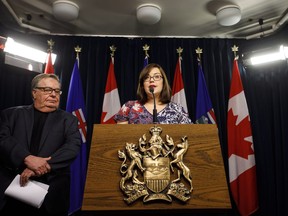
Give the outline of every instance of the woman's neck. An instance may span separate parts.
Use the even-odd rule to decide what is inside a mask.
[[[152,98],[148,98],[147,102],[145,103],[148,104],[154,104],[154,99]],[[156,98],[155,96],[155,103],[158,104],[162,104],[157,96]]]

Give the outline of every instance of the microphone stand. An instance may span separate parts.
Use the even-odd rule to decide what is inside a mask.
[[[154,104],[153,115],[153,123],[156,124],[158,123],[157,116],[156,101],[155,102],[154,88],[152,87],[150,87],[149,90],[151,93],[153,97]]]

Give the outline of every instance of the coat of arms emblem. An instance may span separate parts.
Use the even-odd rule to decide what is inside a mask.
[[[188,149],[189,144],[187,136],[183,136],[179,144],[174,144],[173,138],[168,135],[165,136],[165,141],[161,138],[162,128],[155,125],[150,130],[151,138],[147,141],[146,134],[139,138],[138,144],[132,143],[126,143],[125,150],[119,150],[118,153],[119,158],[123,160],[120,170],[122,177],[120,181],[120,188],[125,195],[124,200],[129,204],[135,201],[141,197],[144,197],[142,202],[146,202],[154,200],[163,200],[171,202],[173,197],[185,202],[190,199],[190,195],[193,190],[192,179],[189,167],[183,163],[183,158]],[[177,171],[176,178],[171,180],[171,174]]]

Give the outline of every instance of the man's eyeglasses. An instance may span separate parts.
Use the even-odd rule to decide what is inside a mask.
[[[150,82],[150,81],[152,77],[154,81],[158,81],[161,80],[162,76],[160,74],[156,74],[153,76],[147,76],[144,78],[144,82]]]
[[[48,95],[53,93],[53,91],[54,91],[56,95],[61,95],[62,93],[63,92],[59,89],[55,89],[48,87],[35,87],[35,89],[38,89],[44,92],[45,95]]]

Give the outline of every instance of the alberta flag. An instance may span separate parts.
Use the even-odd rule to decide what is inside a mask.
[[[197,93],[196,112],[196,123],[203,124],[215,124],[216,122],[215,114],[213,108],[209,94],[207,89],[204,75],[200,62],[198,64],[198,88]]]
[[[83,90],[80,76],[78,67],[78,63],[77,59],[76,59],[71,77],[69,89],[68,93],[67,104],[66,110],[71,113],[77,117],[79,122],[78,125],[79,131],[81,135],[81,139],[82,143],[80,151],[77,157],[72,164],[70,168],[71,170],[71,175],[70,198],[70,202],[69,215],[80,209],[82,205],[86,177],[87,163],[87,152],[86,139],[87,135],[86,112]]]
[[[148,56],[146,55],[144,59],[144,62],[143,67],[147,66],[149,62],[148,60]]]
[[[102,111],[101,118],[101,124],[114,124],[116,123],[113,118],[115,114],[119,111],[121,107],[119,95],[115,76],[114,69],[114,57],[111,56],[111,57],[106,85],[104,98]]]
[[[238,63],[235,58],[233,66],[233,72],[231,80],[229,99],[228,104],[227,123],[228,145],[228,153],[229,175],[231,193],[241,215],[242,216],[246,216],[250,215],[258,209],[258,200],[256,178],[256,167],[254,149],[253,139],[248,108],[246,100],[238,67]]]
[[[174,76],[172,91],[172,96],[171,101],[175,102],[176,103],[181,104],[186,112],[188,113],[187,105],[186,100],[185,92],[184,87],[182,76],[181,67],[181,57],[179,57],[177,63]]]

